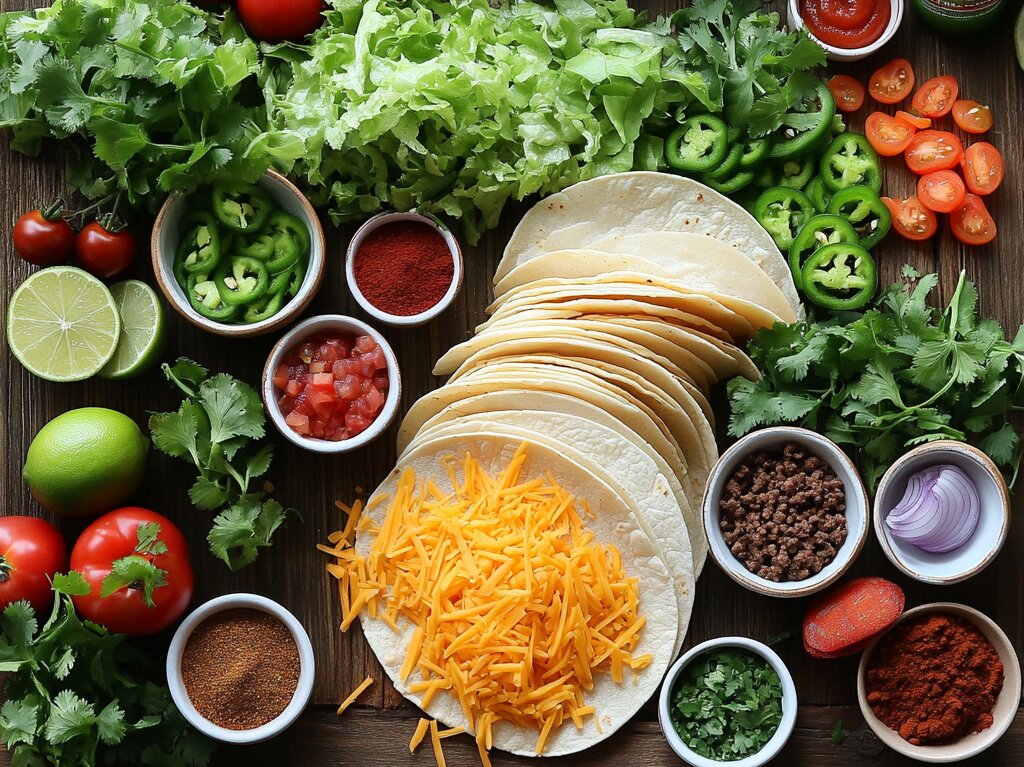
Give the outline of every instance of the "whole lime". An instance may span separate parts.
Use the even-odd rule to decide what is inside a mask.
[[[139,486],[143,480],[149,442],[133,420],[118,411],[96,407],[87,407],[69,411],[53,419],[40,430],[30,445],[23,473],[33,495],[45,509],[53,513],[66,516],[88,516],[107,511],[123,504]]]

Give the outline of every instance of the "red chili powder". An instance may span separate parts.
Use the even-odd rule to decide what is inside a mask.
[[[366,299],[374,306],[384,312],[399,316],[411,316],[428,310],[440,301],[452,283],[454,272],[454,262],[446,241],[434,228],[424,223],[412,221],[400,221],[380,226],[364,239],[355,255],[353,267],[356,284]]]

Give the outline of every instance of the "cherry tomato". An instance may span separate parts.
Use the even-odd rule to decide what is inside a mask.
[[[904,122],[918,130],[924,130],[931,127],[932,121],[928,118],[919,116],[903,110],[898,110],[895,115],[895,119]]]
[[[66,220],[60,216],[59,208],[55,211],[38,209],[27,212],[18,219],[13,229],[13,242],[15,250],[22,259],[37,266],[51,266],[69,261],[74,252],[75,242],[75,232]]]
[[[987,142],[976,142],[967,148],[962,162],[962,166],[967,186],[971,193],[978,195],[988,195],[995,191],[1002,182],[1004,174],[1004,166],[1002,158],[998,150],[991,144]]]
[[[839,110],[845,112],[855,112],[863,104],[865,97],[864,87],[854,78],[846,75],[839,74],[831,78],[827,84],[832,94]]]
[[[915,77],[913,69],[909,61],[903,58],[896,58],[884,65],[873,73],[869,81],[869,91],[871,96],[880,103],[893,104],[900,102],[909,95],[915,85]]]
[[[39,614],[46,611],[52,603],[53,595],[51,584],[53,574],[67,569],[67,552],[63,537],[55,527],[42,519],[25,516],[0,516],[0,610],[17,600],[28,600]]]
[[[922,85],[915,94],[912,101],[912,105],[916,112],[924,116],[934,119],[948,114],[952,109],[958,94],[958,85],[955,78],[947,75],[931,78]]]
[[[955,237],[966,245],[983,245],[989,243],[996,237],[997,231],[995,222],[981,198],[973,194],[967,194],[963,204],[950,215],[951,228]]]
[[[133,235],[127,230],[109,231],[96,220],[86,225],[79,233],[75,242],[76,264],[98,278],[107,279],[116,275],[128,267],[133,262],[135,254],[135,241]]]
[[[925,130],[914,135],[906,149],[905,154],[908,166],[913,173],[921,175],[939,170],[951,169],[959,163],[963,156],[963,147],[958,137],[951,133],[945,131]]]
[[[890,157],[898,155],[904,151],[910,143],[916,131],[913,127],[882,112],[873,112],[865,121],[865,134],[869,142],[879,155]]]
[[[920,241],[928,239],[936,233],[938,222],[935,213],[924,206],[914,194],[904,200],[886,197],[881,198],[892,214],[893,226],[900,235],[909,240]]]
[[[140,507],[124,507],[100,517],[81,534],[72,551],[70,567],[83,575],[91,587],[90,594],[73,597],[74,605],[82,617],[104,626],[111,632],[136,636],[158,632],[176,622],[185,611],[193,594],[194,578],[185,539],[177,527],[164,516]],[[119,560],[130,575],[119,582],[113,564]],[[111,593],[103,597],[104,582],[108,577],[107,586]]]
[[[922,204],[934,211],[942,213],[950,213],[961,205],[965,198],[967,191],[963,180],[958,173],[950,170],[945,170],[926,174],[919,179],[917,187],[917,195]]]
[[[287,40],[300,41],[320,26],[323,20],[322,14],[326,7],[322,0],[238,0],[237,9],[242,22],[249,34],[258,39],[273,43]]]
[[[953,106],[953,115],[955,123],[964,131],[975,134],[981,134],[990,130],[993,124],[991,109],[972,100],[957,100]]]

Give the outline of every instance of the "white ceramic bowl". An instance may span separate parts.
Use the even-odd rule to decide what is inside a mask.
[[[432,218],[413,212],[389,212],[378,214],[366,221],[356,232],[349,243],[346,253],[346,279],[349,290],[361,308],[378,321],[389,325],[401,327],[412,327],[424,324],[438,316],[451,305],[461,286],[463,277],[463,259],[460,247],[453,234]],[[354,275],[354,262],[356,254],[366,237],[380,227],[399,221],[412,221],[425,224],[436,230],[444,239],[452,256],[454,267],[452,282],[448,289],[439,302],[425,311],[412,315],[396,315],[383,311],[372,304],[361,292]]]
[[[347,452],[366,445],[387,429],[397,412],[401,394],[401,375],[397,359],[391,346],[378,331],[362,321],[342,315],[318,315],[299,323],[285,334],[272,348],[264,368],[261,392],[265,407],[271,419],[282,435],[296,445],[314,452],[329,454]],[[347,440],[333,441],[308,437],[298,434],[285,421],[285,417],[277,403],[280,396],[273,383],[273,374],[285,354],[296,345],[312,335],[330,331],[350,334],[371,336],[381,348],[386,360],[389,379],[389,388],[381,411],[366,430]]]
[[[945,440],[919,446],[901,457],[887,471],[880,482],[876,494],[873,520],[875,532],[885,554],[894,565],[910,577],[922,582],[943,585],[960,582],[980,572],[996,557],[1005,542],[1009,526],[1010,504],[1008,488],[1001,472],[988,456],[976,448],[961,442]],[[942,464],[952,464],[963,470],[977,487],[981,504],[978,526],[971,538],[961,548],[945,553],[930,553],[892,535],[884,519],[904,496],[909,478],[921,469]]]
[[[191,323],[217,335],[241,337],[256,336],[277,330],[288,324],[306,308],[318,290],[324,274],[326,245],[323,230],[315,210],[299,189],[278,172],[268,171],[258,182],[285,211],[304,221],[311,235],[311,249],[306,275],[296,295],[287,302],[276,315],[253,324],[233,324],[217,322],[203,316],[194,310],[173,274],[173,264],[179,241],[179,222],[187,211],[187,196],[172,196],[167,198],[156,217],[151,236],[151,255],[155,276],[163,295],[175,310]]]
[[[222,596],[206,602],[186,617],[175,633],[168,650],[166,665],[166,673],[170,694],[176,706],[188,722],[199,731],[212,739],[238,745],[257,743],[276,736],[288,728],[304,710],[312,693],[315,671],[313,650],[307,632],[293,614],[278,603],[265,597],[253,594],[237,593]],[[191,634],[206,619],[219,612],[238,608],[259,610],[274,616],[288,627],[298,648],[300,660],[300,673],[297,688],[288,706],[273,720],[257,728],[246,730],[234,730],[221,727],[204,718],[195,708],[187,693],[181,674],[181,659]]]
[[[812,39],[824,49],[828,58],[835,61],[858,61],[878,51],[893,38],[902,21],[904,13],[904,0],[889,0],[891,9],[889,22],[879,39],[867,46],[856,48],[841,48],[824,43],[808,31]],[[787,8],[788,25],[793,31],[802,29],[805,25],[800,13],[800,0],[789,0]]]
[[[780,426],[754,431],[740,439],[721,456],[708,477],[703,500],[703,520],[711,555],[728,576],[744,587],[764,595],[788,598],[803,597],[821,590],[838,580],[858,556],[866,540],[869,523],[869,502],[864,486],[853,463],[834,442],[812,431],[798,427]],[[786,442],[796,442],[829,464],[843,484],[846,498],[847,537],[833,560],[817,574],[801,581],[774,582],[750,572],[730,551],[719,525],[719,503],[727,482],[740,463],[749,455],[760,450],[780,450]]]
[[[722,637],[703,642],[686,652],[668,671],[662,684],[658,705],[659,722],[670,747],[683,760],[694,767],[761,767],[773,759],[785,745],[794,731],[798,707],[797,693],[793,679],[787,667],[778,655],[765,644],[745,637]],[[709,651],[726,649],[729,648],[744,649],[765,659],[779,676],[783,688],[782,718],[777,731],[759,753],[738,760],[723,762],[709,759],[691,751],[675,730],[670,717],[671,695],[677,679],[683,670],[691,661]]]
[[[1013,722],[1021,699],[1021,670],[1016,652],[1006,635],[988,616],[963,604],[940,602],[920,606],[907,611],[888,629],[886,633],[916,616],[928,612],[948,613],[969,621],[980,631],[996,650],[1004,667],[1004,682],[993,712],[993,725],[980,733],[971,734],[957,742],[944,745],[916,746],[905,740],[876,717],[867,700],[865,677],[867,667],[873,653],[884,634],[873,642],[865,651],[860,660],[857,689],[860,708],[868,726],[883,743],[899,753],[917,761],[932,763],[958,762],[976,755],[987,749],[1002,736]]]

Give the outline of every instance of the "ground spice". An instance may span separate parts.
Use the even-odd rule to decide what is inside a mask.
[[[954,742],[969,734],[985,730],[993,724],[992,712],[1003,685],[1004,669],[997,652],[976,627],[959,617],[940,613],[929,613],[897,627],[884,637],[872,655],[866,671],[866,690],[869,704],[877,717],[913,745],[927,745]]]
[[[386,313],[399,316],[411,316],[428,310],[441,300],[451,285],[454,275],[454,262],[448,244],[437,230],[424,223],[413,221],[400,221],[381,226],[369,234],[362,242],[354,257],[353,268],[356,284],[363,295],[372,305]]]
[[[252,730],[275,719],[290,703],[298,686],[301,663],[297,645],[288,627],[276,617],[260,610],[240,608],[220,612],[203,621],[192,633],[183,652],[181,669],[183,682],[190,700],[201,715],[214,724],[232,730]]]

